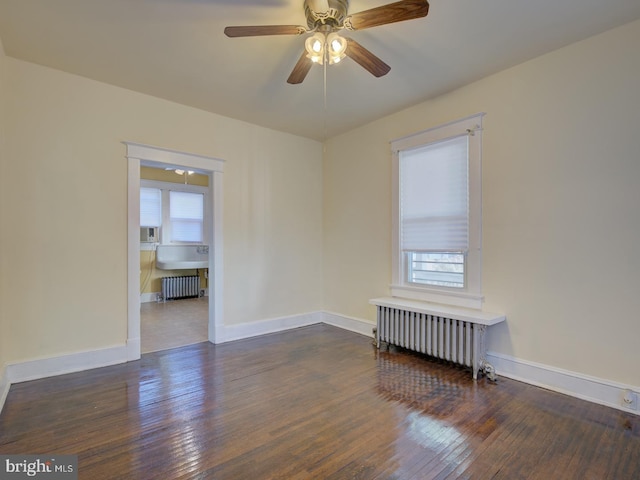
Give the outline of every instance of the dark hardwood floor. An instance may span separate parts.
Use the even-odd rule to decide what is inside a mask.
[[[319,325],[217,346],[205,343],[147,354],[138,362],[12,385],[0,419],[0,454],[78,454],[80,479],[455,479],[640,479],[640,417],[502,378],[495,385],[484,378],[474,382],[469,371],[405,352],[378,352],[368,338],[325,325]]]

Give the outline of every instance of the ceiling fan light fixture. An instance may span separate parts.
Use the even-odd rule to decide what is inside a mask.
[[[329,58],[330,64],[337,63],[341,61],[346,55],[347,44],[347,40],[343,37],[334,32],[327,35],[327,42]]]
[[[307,52],[307,56],[312,62],[316,63],[323,64],[325,48],[326,40],[324,34],[320,32],[316,32],[315,34],[307,38],[305,42],[305,48]]]
[[[312,51],[317,54],[322,52],[323,48],[322,44],[319,40],[314,38],[312,44]]]
[[[322,65],[327,58],[331,65],[339,62],[346,56],[347,40],[334,32],[330,33],[326,35],[322,32],[316,32],[315,34],[307,38],[305,42],[305,48],[307,52],[307,57],[313,62]]]

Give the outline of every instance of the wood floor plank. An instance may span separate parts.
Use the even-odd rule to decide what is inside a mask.
[[[366,337],[325,325],[314,326],[216,346],[206,343],[145,354],[141,361],[12,385],[0,418],[0,454],[73,454],[79,456],[79,479],[398,479],[551,479],[640,479],[640,417],[502,378],[495,384],[483,378],[473,382],[468,370],[406,351],[378,352]]]

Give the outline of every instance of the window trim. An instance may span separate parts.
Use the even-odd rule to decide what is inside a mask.
[[[392,159],[392,275],[391,294],[397,297],[434,302],[457,306],[480,309],[484,298],[481,292],[481,242],[482,238],[481,225],[481,191],[482,123],[484,112],[391,141]],[[407,282],[405,272],[406,266],[401,248],[400,207],[400,186],[399,157],[400,151],[418,147],[460,135],[469,135],[469,249],[467,253],[465,270],[467,285],[463,288],[424,286]]]

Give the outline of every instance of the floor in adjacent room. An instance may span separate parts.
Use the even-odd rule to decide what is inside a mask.
[[[208,341],[208,297],[199,297],[201,298],[175,300],[164,302],[151,302],[141,304],[140,320],[141,326],[141,353],[147,353]]]
[[[218,345],[207,342],[143,355],[139,361],[11,385],[0,419],[0,454],[61,454],[78,455],[78,479],[170,479],[261,480],[350,479],[411,480],[445,479],[636,480],[640,477],[640,417],[501,377],[494,384],[483,377],[474,382],[471,371],[404,351],[378,352],[370,338],[331,326],[321,324]]]

